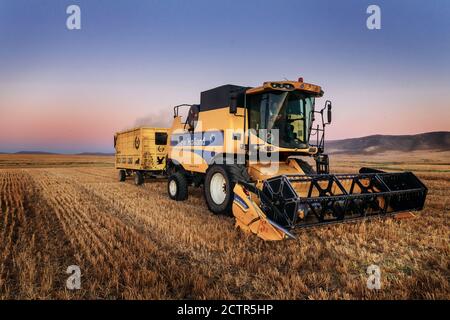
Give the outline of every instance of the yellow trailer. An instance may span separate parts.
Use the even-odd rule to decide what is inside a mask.
[[[146,177],[154,177],[160,175],[165,175],[166,169],[167,147],[167,138],[169,129],[165,128],[140,127],[116,133],[114,136],[115,158],[115,166],[119,171],[119,181],[124,182],[127,176],[134,175],[135,185],[141,185]]]

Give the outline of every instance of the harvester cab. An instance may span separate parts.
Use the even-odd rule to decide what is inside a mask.
[[[169,174],[168,191],[170,198],[180,201],[188,198],[188,186],[203,187],[204,195],[208,208],[215,214],[233,214],[236,219],[236,225],[243,230],[254,233],[266,240],[278,240],[294,237],[294,229],[324,224],[354,220],[360,218],[391,215],[403,211],[422,210],[428,188],[411,172],[391,173],[365,168],[357,174],[329,174],[329,158],[325,153],[325,128],[331,121],[332,104],[327,100],[322,108],[316,108],[316,99],[324,95],[320,86],[305,83],[301,77],[298,81],[284,81],[264,82],[262,86],[253,88],[231,85],[226,85],[202,92],[200,104],[174,106],[174,120],[169,133],[169,147],[167,170]],[[183,120],[179,109],[189,107],[187,116]],[[315,160],[315,169],[308,163],[307,158]]]

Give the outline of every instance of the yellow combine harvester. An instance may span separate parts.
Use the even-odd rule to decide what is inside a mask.
[[[236,225],[246,231],[252,232],[266,240],[279,240],[294,236],[292,231],[296,228],[346,221],[367,217],[394,215],[399,212],[421,210],[428,190],[412,172],[388,173],[363,167],[358,174],[330,174],[328,157],[324,152],[325,125],[331,122],[331,102],[327,100],[320,110],[315,109],[316,99],[324,96],[320,86],[306,83],[301,78],[297,81],[282,81],[266,82],[261,86],[254,88],[226,85],[201,93],[200,105],[182,105],[174,107],[174,120],[169,133],[169,151],[167,163],[168,181],[168,191],[170,198],[180,201],[188,198],[188,185],[203,186],[205,199],[209,209],[216,214],[233,214],[236,219]],[[188,106],[189,112],[186,121],[181,120],[179,109]],[[315,169],[304,160],[309,158],[315,160]],[[320,124],[312,126],[315,119]]]
[[[128,176],[134,175],[135,184],[140,185],[144,182],[144,178],[149,177],[153,177],[165,174],[166,165],[168,128],[156,128],[140,127],[116,133],[114,137],[114,146],[116,151],[115,156],[115,166],[119,171],[119,181],[124,182]]]

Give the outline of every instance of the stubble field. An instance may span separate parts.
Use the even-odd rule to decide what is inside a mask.
[[[426,207],[415,219],[402,220],[384,219],[323,227],[299,232],[296,241],[266,242],[235,229],[233,218],[212,215],[207,209],[200,189],[191,189],[188,200],[182,203],[171,201],[166,194],[166,181],[151,180],[139,188],[130,181],[118,183],[112,157],[30,155],[0,155],[0,299],[9,299],[220,299],[450,299],[450,224],[448,219],[450,186],[450,152],[417,153],[364,156],[335,155],[331,158],[333,172],[356,172],[362,165],[388,170],[413,170],[429,188]],[[71,265],[78,265],[82,272],[81,289],[72,291],[66,288],[66,268]],[[377,264],[381,271],[381,290],[367,289],[367,266]]]

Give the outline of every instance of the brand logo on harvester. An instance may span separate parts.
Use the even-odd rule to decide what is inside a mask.
[[[189,131],[181,129],[174,130],[170,136],[170,144],[171,148],[169,158],[173,159],[180,163],[191,165],[212,164],[245,164],[247,160],[251,162],[257,162],[265,165],[265,170],[272,172],[276,172],[279,168],[279,153],[277,149],[279,145],[279,129],[273,129],[269,130],[265,129],[250,129],[245,132],[241,129],[231,129],[221,130],[213,128],[206,131],[201,130],[200,120],[195,128],[199,131]]]
[[[186,146],[223,146],[224,142],[224,132],[218,130],[216,131],[208,131],[202,132],[173,134],[171,137],[171,146],[183,147]]]
[[[249,208],[248,206],[242,198],[236,194],[234,196],[234,201],[243,207],[245,210]]]

